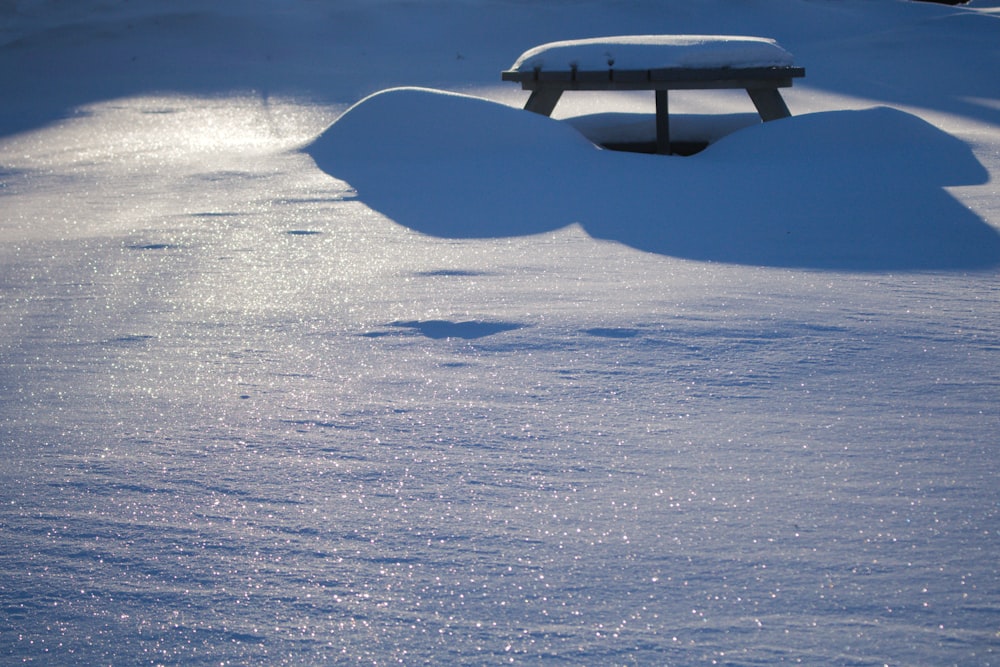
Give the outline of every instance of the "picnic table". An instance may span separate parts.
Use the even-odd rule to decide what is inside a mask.
[[[524,90],[532,91],[524,109],[550,116],[564,91],[653,90],[655,94],[657,153],[671,153],[668,91],[690,89],[745,89],[764,122],[791,116],[778,88],[792,86],[792,79],[805,76],[805,69],[795,66],[791,55],[773,40],[759,37],[691,35],[635,35],[554,42],[533,48],[521,55],[510,69],[501,73],[501,80],[519,82]]]

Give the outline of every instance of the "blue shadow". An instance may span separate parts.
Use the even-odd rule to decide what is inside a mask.
[[[307,149],[321,170],[352,185],[364,203],[400,224],[428,235],[449,238],[488,238],[541,233],[578,223],[594,238],[620,243],[645,252],[699,260],[752,265],[864,271],[909,270],[974,270],[1000,266],[1000,234],[950,195],[944,187],[986,183],[989,175],[964,143],[913,115],[889,108],[817,113],[754,126],[732,134],[697,155],[686,158],[620,153],[598,149],[565,123],[480,99],[417,89],[398,89],[381,92],[353,106]]]

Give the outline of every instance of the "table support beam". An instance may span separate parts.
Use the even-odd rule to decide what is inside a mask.
[[[524,109],[546,116],[551,116],[564,91],[655,90],[656,116],[656,153],[671,154],[668,90],[745,89],[764,122],[790,117],[791,114],[778,89],[792,86],[792,79],[806,75],[804,69],[790,66],[753,67],[687,68],[679,67],[638,70],[610,70],[580,71],[574,67],[567,71],[544,71],[537,69],[530,71],[511,70],[500,73],[503,80],[519,82],[523,89],[532,91]]]
[[[656,139],[656,153],[666,155],[671,154],[670,138],[668,90],[655,90],[655,97]]]
[[[758,111],[760,116],[764,122],[790,117],[791,114],[780,93],[776,88],[748,88],[746,90]]]
[[[562,94],[562,89],[553,87],[539,87],[532,91],[526,104],[524,109],[546,116],[550,116]]]

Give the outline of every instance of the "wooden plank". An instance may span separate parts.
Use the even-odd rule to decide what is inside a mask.
[[[777,89],[771,88],[764,89],[758,88],[749,88],[746,90],[757,109],[762,120],[766,122],[783,118],[790,117],[791,114],[780,93]]]
[[[535,75],[533,71],[518,71],[509,70],[501,72],[501,80],[506,81],[521,82],[535,79]]]
[[[538,81],[545,82],[593,82],[599,84],[605,82],[646,84],[649,89],[662,88],[667,89],[733,87],[737,88],[760,87],[791,87],[793,78],[805,77],[805,68],[793,67],[766,67],[762,68],[666,68],[642,70],[551,70],[501,71],[502,80],[527,84]]]
[[[573,73],[567,71],[558,76],[554,73],[540,73],[539,80],[525,79],[520,81],[523,90],[534,90],[545,87],[558,88],[562,90],[595,91],[620,90],[625,91],[648,90],[691,90],[769,88],[792,87],[792,79],[770,79],[764,80],[752,79],[702,80],[661,80],[655,81],[644,78],[632,78],[620,75],[620,71],[614,70],[614,79],[609,79],[609,71],[576,73],[577,80],[572,79]]]
[[[651,81],[672,81],[676,82],[695,81],[701,82],[743,80],[769,81],[774,80],[787,80],[793,78],[803,77],[805,73],[804,68],[794,67],[772,67],[738,68],[724,67],[722,68],[654,68],[649,70]]]
[[[662,89],[669,90],[702,90],[725,89],[770,88],[792,87],[792,79],[765,79],[739,78],[737,79],[710,79],[700,80],[696,79],[680,80],[651,80],[645,85],[645,89],[658,90]]]
[[[599,71],[575,71],[574,81],[583,84],[587,84],[592,83],[597,86],[605,85],[614,80],[614,72],[611,70],[601,70]]]
[[[574,81],[577,73],[575,70],[553,71],[547,71],[543,70],[537,72],[534,80],[539,83],[570,83]]]
[[[648,85],[650,78],[650,70],[611,70],[611,80],[617,83],[640,83]]]

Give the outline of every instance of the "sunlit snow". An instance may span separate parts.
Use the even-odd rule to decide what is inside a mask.
[[[0,662],[54,664],[777,664],[994,664],[1000,651],[1000,481],[993,461],[1000,431],[1000,227],[996,1],[953,7],[917,2],[582,2],[482,0],[206,3],[184,0],[121,3],[21,1],[0,5],[0,187]],[[672,93],[678,132],[712,142],[692,157],[628,154],[597,147],[604,135],[651,131],[652,94],[565,94],[554,120],[523,111],[526,94],[499,76],[522,53],[539,44],[611,34],[744,34],[774,37],[809,73],[784,94],[794,117],[762,125],[741,90]]]

